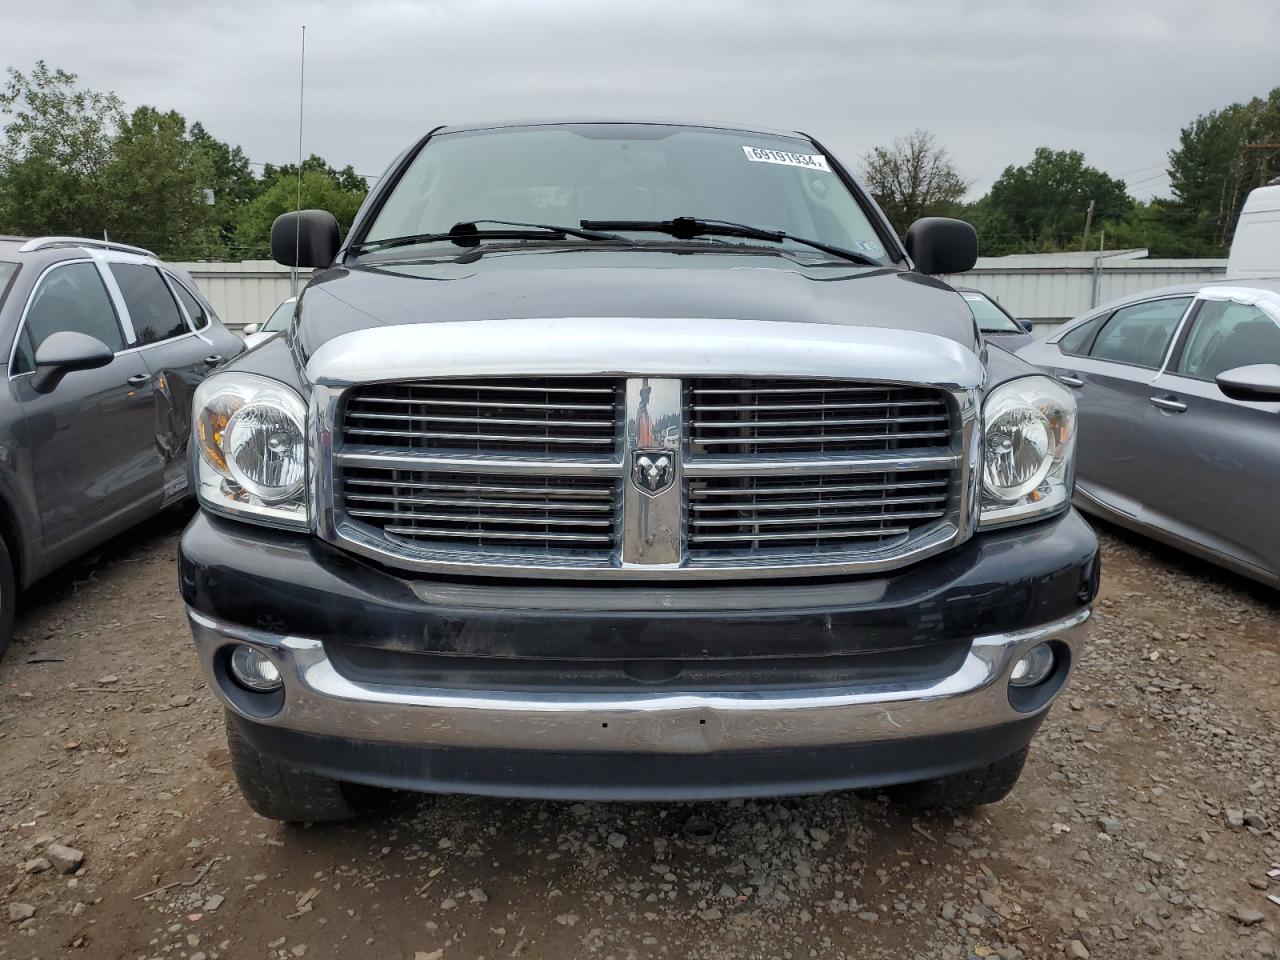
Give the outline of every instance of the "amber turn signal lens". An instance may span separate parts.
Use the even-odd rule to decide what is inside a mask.
[[[224,395],[213,398],[197,415],[197,431],[201,454],[212,467],[225,476],[230,476],[222,446],[225,430],[231,417],[243,404],[243,399],[230,395]]]

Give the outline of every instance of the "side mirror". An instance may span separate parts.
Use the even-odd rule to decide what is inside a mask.
[[[915,221],[906,232],[905,247],[919,272],[931,275],[961,273],[972,269],[976,262],[978,251],[976,231],[969,223],[956,219],[936,217],[927,217]]]
[[[1023,319],[1015,319],[1015,322],[1024,333],[1031,334],[1033,331],[1033,324],[1031,321]]]
[[[259,331],[261,327],[260,323],[251,323],[244,326],[241,332],[245,335],[251,335]]]
[[[271,227],[271,253],[274,260],[283,265],[305,268],[326,267],[332,263],[340,245],[339,225],[331,213],[321,210],[303,210],[283,214],[276,218]]]
[[[1215,379],[1220,389],[1228,398],[1242,401],[1265,402],[1280,402],[1280,364],[1255,364],[1234,368],[1220,373]]]
[[[41,343],[35,354],[35,369],[31,382],[32,388],[39,393],[49,393],[57,387],[65,375],[73,371],[100,368],[112,362],[114,354],[110,347],[95,338],[82,333],[67,331],[60,331],[52,334]]]

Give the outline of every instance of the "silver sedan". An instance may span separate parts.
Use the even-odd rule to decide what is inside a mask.
[[[1075,502],[1079,508],[1280,588],[1280,509],[1273,498],[1280,471],[1280,280],[1251,280],[1169,288],[1118,300],[1065,324],[1046,339],[1024,346],[1017,354],[1055,376],[1077,393],[1080,423]]]

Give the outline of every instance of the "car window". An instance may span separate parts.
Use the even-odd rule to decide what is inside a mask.
[[[208,325],[209,319],[207,312],[201,304],[187,289],[182,283],[171,277],[171,284],[176,294],[192,321],[194,328],[198,330]]]
[[[1179,322],[1192,299],[1188,298],[1169,298],[1130,305],[1116,310],[1100,331],[1089,355],[1095,359],[1154,369],[1159,368]]]
[[[19,263],[8,261],[0,261],[0,305],[2,305],[6,296],[9,284],[12,279],[16,274],[19,267]]]
[[[1271,363],[1280,364],[1280,325],[1255,306],[1227,301],[1205,301],[1200,308],[1177,365],[1177,374],[1209,382],[1222,372],[1246,365]]]
[[[145,264],[125,263],[110,263],[110,269],[118,284],[134,328],[136,345],[147,345],[184,334],[189,330],[167,285],[156,268]]]
[[[92,336],[117,352],[124,349],[125,343],[114,308],[97,268],[93,263],[83,262],[56,267],[43,278],[32,297],[14,355],[12,374],[30,373],[34,368],[34,356],[41,344],[53,333],[64,331],[76,332]]]
[[[1061,337],[1057,343],[1060,351],[1066,354],[1077,356],[1086,355],[1089,346],[1098,327],[1107,319],[1108,315],[1104,314],[1081,324]]]
[[[285,329],[294,312],[295,303],[291,301],[285,301],[279,305],[260,329],[260,332],[279,332]]]
[[[1023,333],[1022,329],[984,294],[971,292],[962,292],[961,295],[969,307],[982,332],[1011,333]]]

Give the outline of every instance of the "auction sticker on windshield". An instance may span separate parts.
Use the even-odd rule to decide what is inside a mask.
[[[826,157],[822,155],[810,155],[744,145],[743,149],[747,159],[756,162],[762,162],[778,164],[831,172]]]

